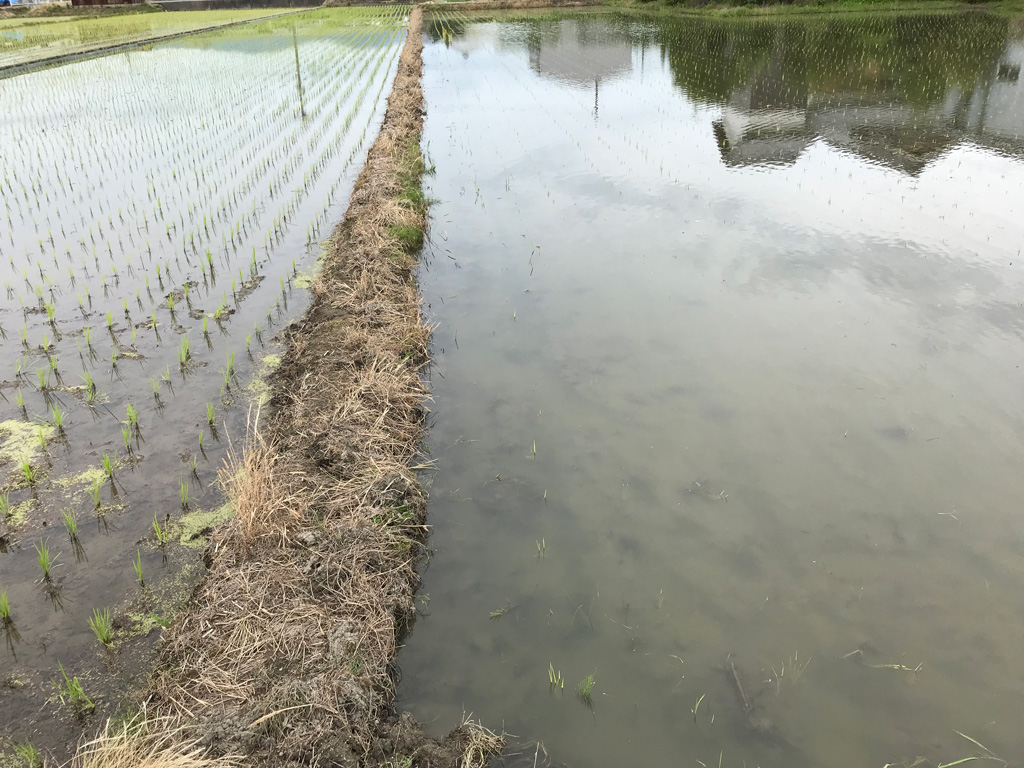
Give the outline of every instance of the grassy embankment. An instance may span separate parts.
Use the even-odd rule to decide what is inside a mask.
[[[765,16],[845,13],[932,12],[983,10],[1002,12],[1024,12],[1024,0],[993,0],[989,1],[959,0],[797,0],[788,3],[754,2],[747,0],[602,0],[601,5],[612,8],[693,14],[716,17],[727,16]]]
[[[842,13],[930,12],[962,11],[971,9],[1007,13],[1024,13],[1024,0],[795,0],[791,2],[752,2],[748,0],[450,0],[443,2],[429,0],[423,5],[427,9],[452,7],[467,11],[544,9],[580,6],[589,6],[595,9],[629,10],[715,17],[796,15]]]
[[[80,752],[98,766],[112,764],[106,754],[133,755],[124,764],[138,764],[140,754],[156,751],[160,758],[149,766],[277,765],[444,766],[482,767],[504,740],[466,721],[440,743],[427,738],[411,718],[394,713],[394,658],[400,637],[414,613],[415,559],[425,537],[425,498],[415,474],[425,414],[421,372],[427,361],[429,330],[422,321],[414,270],[426,223],[427,202],[421,190],[424,162],[419,147],[423,121],[421,11],[415,9],[381,129],[352,194],[349,210],[333,235],[305,317],[288,331],[283,361],[274,376],[269,415],[254,414],[246,450],[222,474],[236,515],[212,537],[208,573],[168,632],[156,672],[141,707],[146,716],[113,727]],[[180,761],[183,750],[200,762]]]
[[[74,6],[64,2],[49,2],[33,5],[19,4],[0,8],[4,12],[16,18],[42,20],[53,18],[64,18],[68,17],[81,18],[162,12],[162,8],[155,4],[147,2],[132,4]]]

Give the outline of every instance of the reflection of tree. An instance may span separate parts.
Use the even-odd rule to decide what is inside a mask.
[[[435,41],[463,37],[466,32],[467,26],[465,22],[451,19],[443,19],[428,16],[427,22],[424,25],[424,32],[430,41]]]
[[[734,24],[698,19],[666,20],[663,27],[663,52],[667,57],[676,85],[683,89],[691,99],[701,102],[724,102],[733,90],[752,78],[769,57],[775,34],[775,24]]]
[[[755,79],[769,63],[780,68],[778,82],[817,93],[883,93],[921,108],[941,100],[952,86],[970,91],[988,76],[1003,47],[1007,31],[1007,20],[985,15],[954,15],[859,19],[733,22],[687,19],[665,21],[662,41],[676,84],[699,102],[725,102],[733,91]]]

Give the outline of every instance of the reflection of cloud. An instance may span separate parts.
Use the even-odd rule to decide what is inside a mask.
[[[907,243],[884,238],[867,237],[856,239],[844,234],[826,234],[820,231],[811,236],[766,217],[760,224],[764,231],[749,270],[741,270],[744,278],[730,277],[756,293],[775,294],[781,286],[795,292],[817,293],[842,274],[854,274],[873,295],[901,305],[925,318],[928,326],[934,326],[951,317],[978,335],[1024,334],[1024,318],[1019,309],[1014,291],[980,259],[971,259],[971,253],[931,248],[919,249]],[[721,201],[724,207],[733,211],[740,201]]]
[[[620,74],[629,72],[632,68],[632,43],[629,38],[615,34],[607,27],[587,25],[574,21],[561,21],[559,33],[528,41],[530,66],[537,73],[568,84],[589,87]]]

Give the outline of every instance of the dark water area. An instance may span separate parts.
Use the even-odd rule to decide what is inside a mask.
[[[523,765],[546,759],[570,765],[842,766],[943,765],[970,757],[1018,762],[1023,751],[1024,662],[1017,651],[1024,624],[1024,405],[1021,364],[1024,360],[1024,22],[985,14],[853,16],[747,21],[610,15],[469,17],[450,10],[426,22],[424,149],[433,165],[431,242],[420,277],[427,315],[435,323],[429,519],[433,527],[419,618],[401,653],[400,704],[441,731],[464,712],[515,735]],[[595,682],[588,698],[577,689],[590,675]]]

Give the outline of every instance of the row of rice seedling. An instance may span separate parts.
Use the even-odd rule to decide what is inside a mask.
[[[132,14],[93,18],[50,19],[45,23],[27,23],[22,19],[0,20],[0,69],[28,64],[38,60],[74,54],[101,48],[139,42],[154,38],[220,26],[258,18],[279,15],[281,11],[262,9],[187,11],[171,13]]]

